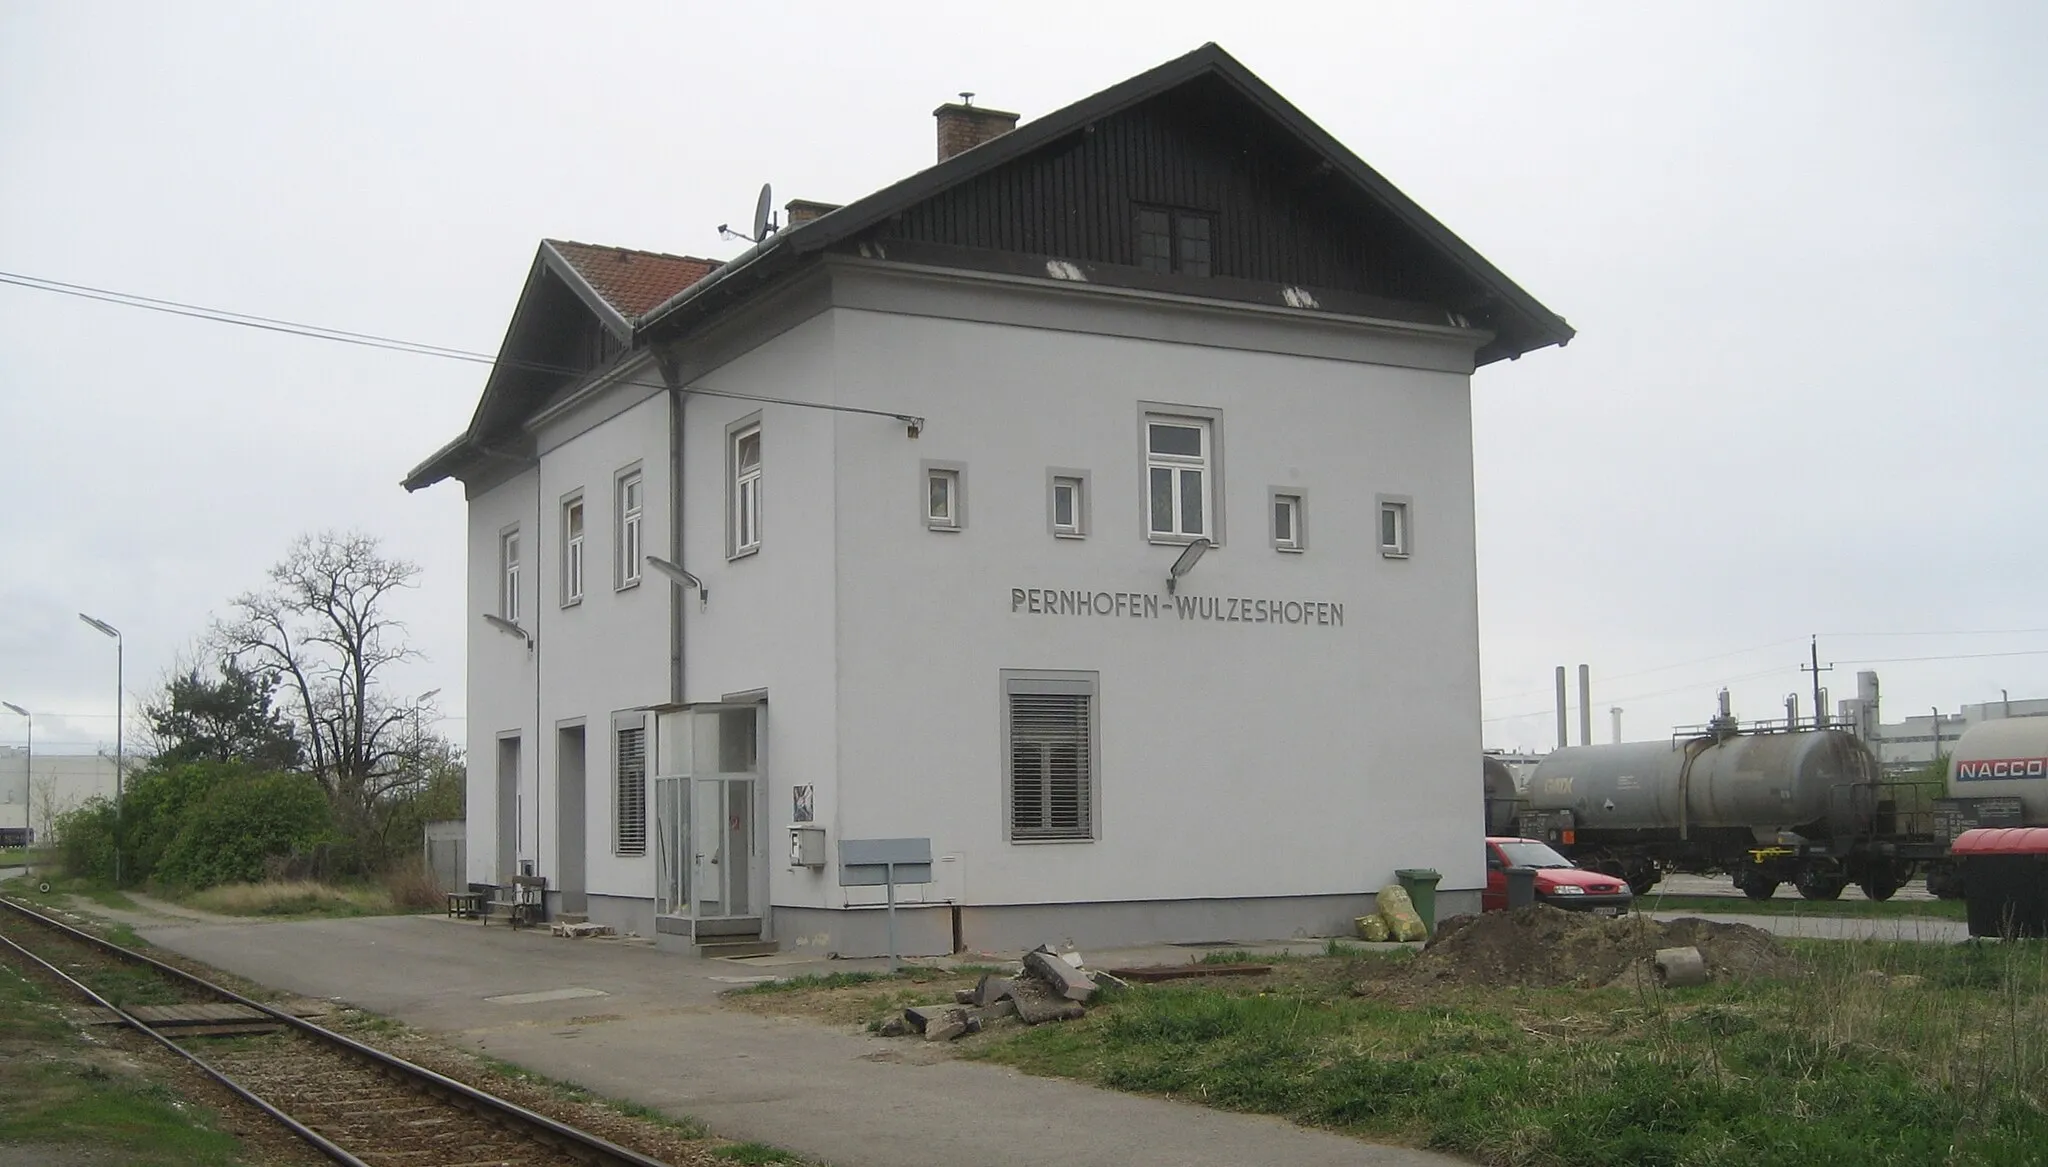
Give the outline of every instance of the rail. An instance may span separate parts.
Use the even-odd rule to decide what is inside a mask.
[[[192,973],[54,919],[2,895],[0,907],[126,961],[149,968],[169,978],[259,1012],[278,1023],[405,1079],[452,1103],[511,1126],[539,1142],[600,1167],[670,1167],[666,1163],[565,1124],[218,985]],[[124,1021],[185,1058],[232,1092],[250,1102],[333,1161],[356,1167],[368,1165],[291,1118],[179,1045],[7,937],[0,937],[5,944],[54,974],[105,1009],[110,1009]]]

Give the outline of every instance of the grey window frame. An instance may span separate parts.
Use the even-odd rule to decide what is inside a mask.
[[[647,487],[642,463],[636,462],[615,471],[613,482],[614,526],[615,538],[613,559],[615,592],[639,586],[643,574],[641,561],[645,554]],[[638,510],[629,515],[626,506],[626,489],[629,482],[638,484],[640,500]],[[633,549],[629,555],[627,535],[629,523],[633,532]],[[586,509],[586,532],[588,528],[588,515]]]
[[[500,617],[515,624],[519,623],[525,591],[520,578],[523,574],[524,540],[520,525],[513,522],[498,531],[499,563],[497,609]]]
[[[1170,205],[1140,203],[1134,208],[1132,236],[1135,253],[1131,261],[1144,270],[1206,278],[1213,274],[1217,217],[1212,211]],[[1165,222],[1164,241],[1166,266],[1162,268],[1148,263],[1145,247],[1146,237],[1156,234],[1145,230],[1144,217],[1149,214],[1164,216]],[[1203,244],[1207,254],[1199,261],[1200,271],[1189,271],[1192,262],[1187,255],[1190,242],[1186,225],[1197,220],[1203,225]]]
[[[757,410],[728,424],[725,429],[725,501],[726,559],[732,561],[759,554],[765,535],[763,501],[765,476],[765,435],[762,424],[762,411]],[[738,442],[751,431],[761,438],[762,456],[753,478],[753,542],[742,545],[739,540],[738,506],[741,488],[738,460]]]
[[[1308,548],[1306,491],[1299,487],[1275,487],[1267,489],[1267,518],[1271,543],[1274,549],[1282,553],[1295,554],[1304,553]],[[1277,527],[1277,506],[1283,499],[1293,503],[1293,534],[1291,540],[1283,541]]]
[[[1002,833],[1004,841],[1013,845],[1046,845],[1092,843],[1103,838],[1101,758],[1103,716],[1101,702],[1100,672],[1088,670],[1001,669],[999,689],[1000,718],[999,763],[1002,791]],[[1085,833],[1018,837],[1015,815],[1013,756],[1012,697],[1016,695],[1065,696],[1085,696],[1089,699],[1087,729],[1087,820]]]
[[[610,767],[612,782],[612,847],[614,856],[635,857],[647,855],[650,831],[649,802],[650,777],[654,763],[651,720],[644,709],[614,714],[611,718]],[[639,732],[640,757],[637,789],[629,789],[622,749],[625,733]],[[627,830],[628,811],[637,809],[637,843],[632,841]]]
[[[919,466],[920,506],[926,528],[931,531],[952,533],[964,530],[968,522],[967,499],[967,466],[965,462],[941,460],[923,460]],[[930,508],[930,482],[935,475],[948,475],[952,481],[951,503],[953,512],[949,520],[942,520],[932,515]]]
[[[1382,557],[1390,559],[1409,559],[1414,553],[1414,509],[1412,496],[1400,494],[1378,494],[1376,498],[1375,519],[1375,541],[1378,545]],[[1400,507],[1400,528],[1401,540],[1398,547],[1393,547],[1385,543],[1383,534],[1386,509],[1390,506]]]
[[[1226,543],[1226,504],[1224,412],[1219,408],[1155,401],[1139,401],[1137,405],[1137,440],[1139,479],[1138,504],[1141,536],[1147,543],[1185,546],[1199,537],[1208,537],[1213,547],[1220,548]],[[1204,471],[1206,478],[1208,532],[1203,536],[1154,533],[1151,528],[1151,512],[1149,423],[1154,419],[1170,423],[1175,420],[1206,422],[1209,436],[1209,450]]]
[[[1065,467],[1048,467],[1046,473],[1046,499],[1048,532],[1057,539],[1086,539],[1093,530],[1091,510],[1092,478],[1089,470]],[[1074,513],[1075,524],[1072,530],[1063,530],[1058,522],[1057,490],[1061,481],[1072,481],[1077,486]]]
[[[561,561],[560,606],[566,608],[581,605],[588,584],[589,510],[582,487],[563,495],[559,503],[561,533],[560,552]],[[582,533],[572,537],[570,530],[570,512],[576,508],[581,510]]]

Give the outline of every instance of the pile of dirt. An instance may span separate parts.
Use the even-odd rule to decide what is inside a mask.
[[[1569,912],[1540,904],[1508,911],[1448,918],[1413,964],[1413,974],[1421,983],[1491,986],[1602,986],[1634,983],[1647,975],[1653,982],[1652,956],[1660,948],[1697,946],[1713,979],[1747,979],[1787,975],[1796,970],[1792,956],[1769,934],[1751,926],[1685,918],[1663,923],[1643,916],[1612,918]]]

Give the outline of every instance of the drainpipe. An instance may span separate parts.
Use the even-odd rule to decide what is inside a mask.
[[[684,411],[685,397],[674,361],[657,357],[669,400],[670,560],[678,564],[686,563],[683,547],[684,523]],[[685,700],[684,620],[686,609],[682,587],[670,580],[669,593],[670,628],[670,704],[681,705]]]

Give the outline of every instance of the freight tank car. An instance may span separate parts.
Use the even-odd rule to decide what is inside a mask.
[[[2048,826],[2048,718],[2022,717],[1980,723],[1966,730],[1951,749],[1947,774],[1947,796],[1935,805],[1936,832],[1944,842],[1950,842],[1964,831],[1979,827]],[[1966,892],[1959,868],[1950,861],[1931,863],[1927,877],[1930,892],[1943,898],[1959,898]]]
[[[1894,802],[1871,753],[1854,735],[1842,730],[1773,723],[1741,727],[1725,714],[1700,733],[1659,741],[1559,748],[1537,766],[1518,805],[1517,834],[1545,840],[1580,864],[1626,879],[1639,896],[1649,891],[1665,871],[1727,872],[1751,898],[1766,899],[1788,881],[1809,899],[1834,899],[1852,881],[1873,899],[1887,899],[1910,878],[1924,851],[1897,839]]]

